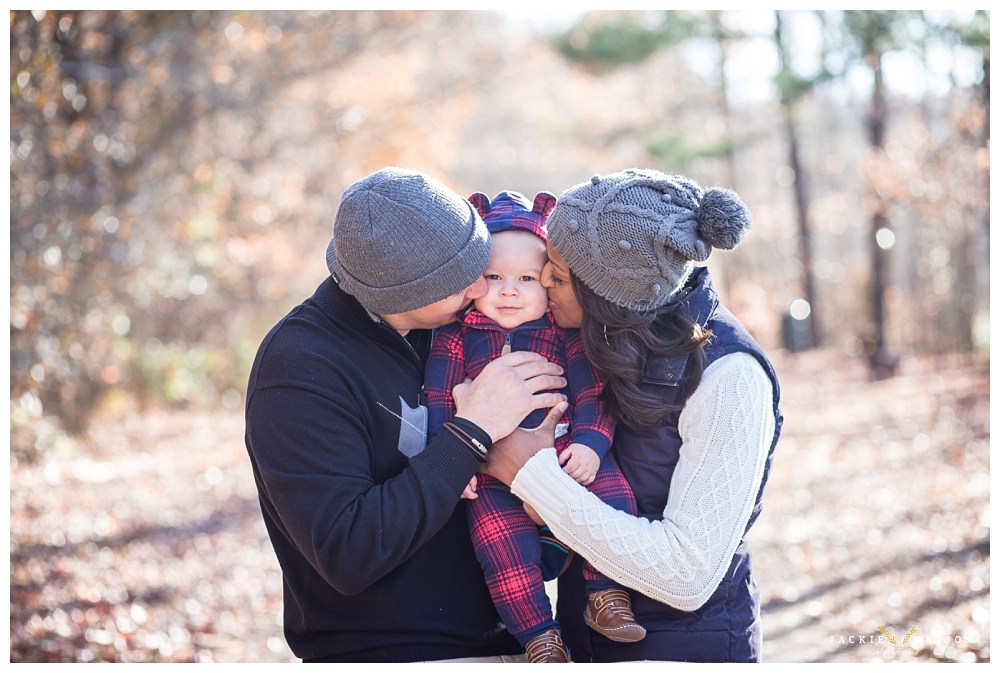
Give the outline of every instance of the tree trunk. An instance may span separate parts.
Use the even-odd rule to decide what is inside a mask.
[[[809,347],[818,347],[822,342],[816,300],[810,224],[809,219],[809,201],[807,187],[807,171],[803,168],[800,158],[799,143],[795,120],[795,99],[797,94],[793,92],[783,91],[781,97],[785,126],[785,132],[788,144],[788,156],[789,164],[794,176],[794,190],[799,238],[799,246],[802,269],[802,289],[804,296],[810,307],[810,314],[808,321]],[[775,11],[775,41],[779,54],[782,71],[786,81],[791,81],[791,72],[782,36],[782,25],[780,12]]]
[[[728,100],[728,82],[726,74],[726,63],[728,55],[728,46],[726,33],[721,21],[721,12],[713,9],[710,13],[712,24],[712,33],[717,45],[718,51],[717,67],[719,78],[719,85],[717,91],[719,108],[725,125],[723,142],[725,149],[724,169],[725,173],[722,179],[722,184],[735,191],[739,191],[736,176],[736,162],[732,126],[732,115]],[[729,296],[733,277],[739,277],[739,261],[730,260],[727,264],[721,267],[718,274],[720,285],[725,296]]]
[[[884,228],[889,228],[889,221],[886,212],[887,205],[878,193],[877,185],[872,185],[874,210],[871,221],[870,242],[872,249],[872,275],[871,290],[872,312],[872,342],[868,351],[871,374],[877,380],[892,376],[899,362],[898,358],[890,353],[885,343],[885,295],[888,273],[888,252],[877,243],[877,233]],[[874,76],[874,82],[869,111],[869,127],[872,156],[879,157],[884,153],[884,143],[887,112],[880,52],[874,51],[866,55]]]
[[[984,52],[983,65],[983,83],[981,89],[984,106],[986,111],[983,132],[983,149],[988,148],[990,143],[990,60],[989,51],[987,48]],[[987,268],[989,268],[990,244],[990,168],[989,161],[987,161],[985,175],[985,183],[986,205],[984,221],[984,227],[986,235],[986,258]]]

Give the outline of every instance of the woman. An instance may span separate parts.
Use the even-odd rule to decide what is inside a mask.
[[[632,589],[635,617],[649,632],[640,643],[618,644],[590,632],[582,623],[584,599],[578,568],[570,568],[559,581],[559,617],[574,660],[759,661],[761,650],[759,600],[744,536],[760,512],[762,492],[782,422],[777,378],[761,348],[719,300],[706,268],[694,269],[693,261],[705,261],[713,247],[735,248],[750,223],[750,214],[734,192],[715,188],[706,192],[689,180],[655,171],[631,169],[579,184],[563,194],[548,221],[548,264],[543,273],[553,314],[560,327],[581,329],[587,355],[606,378],[602,397],[620,419],[614,443],[615,455],[637,498],[640,516],[631,516],[600,502],[559,468],[549,432],[563,405],[550,412],[543,432],[518,432],[491,448],[488,469],[537,512],[557,536],[606,575]]]

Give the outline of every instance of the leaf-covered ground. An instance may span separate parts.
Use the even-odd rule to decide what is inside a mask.
[[[766,661],[989,661],[989,366],[947,361],[906,362],[898,377],[870,383],[862,364],[827,351],[778,358],[786,422],[760,519],[750,536],[762,598]],[[152,412],[117,419],[99,418],[79,443],[64,445],[39,463],[11,465],[11,661],[232,662],[296,662],[281,636],[281,578],[260,517],[243,439],[240,413]]]
[[[750,535],[763,604],[766,660],[819,662],[896,661],[984,661],[990,658],[989,366],[975,367],[947,361],[906,362],[901,376],[870,383],[861,362],[819,353],[786,358],[776,363],[782,378],[786,423],[760,520]]]

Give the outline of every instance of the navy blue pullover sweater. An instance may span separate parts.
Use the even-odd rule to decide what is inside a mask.
[[[377,322],[353,299],[327,278],[312,297],[293,310],[272,329],[260,347],[250,375],[246,413],[246,442],[258,490],[263,518],[283,573],[285,637],[295,655],[306,660],[398,662],[519,653],[520,648],[504,629],[495,610],[472,549],[459,496],[479,466],[476,456],[448,431],[425,444],[427,409],[422,398],[423,373],[431,333],[414,329],[405,339],[386,324]]]

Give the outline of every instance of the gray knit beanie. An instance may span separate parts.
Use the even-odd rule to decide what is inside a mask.
[[[426,306],[465,289],[481,276],[490,257],[491,243],[485,224],[471,204],[434,179],[413,171],[388,166],[356,183],[345,191],[334,222],[332,238],[328,246],[326,257],[330,272],[343,290],[352,295],[368,310],[381,315],[405,312]]]
[[[549,241],[564,259],[574,275],[595,293],[612,303],[638,311],[652,310],[667,304],[683,286],[693,267],[693,261],[706,261],[713,247],[732,249],[740,243],[745,229],[751,226],[751,214],[737,195],[728,189],[714,188],[705,192],[695,183],[685,177],[634,168],[604,176],[595,176],[588,182],[569,188],[559,199],[547,222]]]

